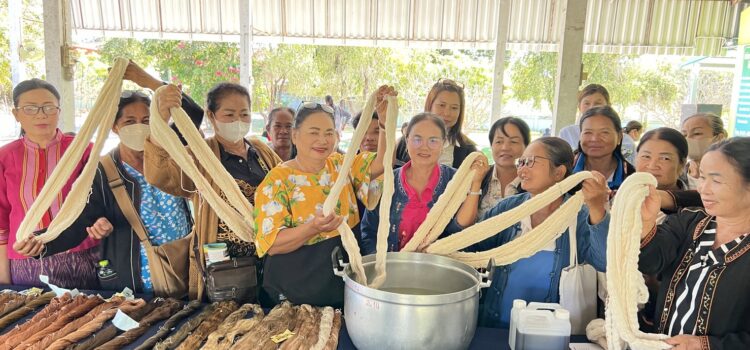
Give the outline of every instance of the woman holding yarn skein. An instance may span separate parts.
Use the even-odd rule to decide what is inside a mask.
[[[481,326],[508,328],[513,299],[530,301],[554,303],[559,301],[559,284],[561,272],[570,262],[569,234],[566,230],[558,239],[542,250],[527,258],[521,259],[509,265],[497,267],[479,315],[479,322]],[[518,160],[518,175],[521,180],[521,188],[527,192],[504,199],[482,217],[482,221],[517,207],[535,196],[540,194],[572,174],[574,155],[564,140],[556,137],[543,137],[531,143]],[[579,262],[589,262],[598,271],[606,270],[606,245],[609,215],[605,209],[609,191],[603,174],[592,172],[594,178],[583,181],[582,188],[585,204],[578,213],[576,239]],[[484,251],[501,246],[530,231],[544,221],[571,196],[566,193],[547,207],[523,219],[518,223],[481,242],[468,247],[466,251]],[[467,211],[457,213],[455,221],[460,227],[468,227],[476,222],[476,212]]]
[[[386,145],[385,136],[385,126],[388,103],[386,97],[397,95],[393,87],[381,86],[377,92],[376,110],[381,124],[377,154],[363,151],[356,156],[349,175],[351,184],[344,186],[334,213],[327,215],[322,214],[323,204],[339,175],[339,167],[343,164],[344,156],[334,151],[339,141],[334,121],[333,110],[328,106],[313,102],[303,104],[295,115],[292,138],[298,152],[295,158],[281,164],[270,172],[260,185],[255,197],[256,242],[258,242],[258,256],[266,256],[263,288],[278,303],[283,297],[296,304],[343,306],[343,281],[332,273],[330,256],[333,248],[342,244],[337,228],[342,222],[352,228],[360,222],[356,201],[357,197],[370,208],[374,206],[373,200],[380,196],[380,180],[374,180],[382,175],[384,170],[383,161]]]
[[[688,208],[668,217],[664,223],[656,225],[661,205],[657,192],[653,187],[641,210],[643,229],[641,236],[641,252],[639,258],[639,269],[646,274],[662,275],[655,311],[656,331],[673,337],[665,341],[676,349],[750,349],[750,281],[747,277],[750,272],[750,185],[750,137],[736,137],[713,144],[701,158],[699,192],[705,208]]]
[[[406,139],[410,160],[400,168],[394,170],[394,193],[392,198],[388,242],[388,251],[398,251],[403,249],[426,218],[428,212],[446,189],[447,185],[457,171],[446,165],[438,163],[447,136],[444,121],[438,116],[431,113],[420,113],[413,117],[407,126]],[[361,224],[362,234],[362,254],[374,254],[376,249],[377,233],[380,222],[379,205],[375,208],[366,211]],[[473,210],[478,207],[482,181],[489,168],[487,158],[479,155],[472,165],[472,169],[476,170],[469,195],[459,210]],[[460,231],[458,227],[451,225],[444,230],[444,235]]]
[[[206,116],[216,131],[216,135],[205,140],[210,148],[240,189],[245,198],[252,204],[256,189],[268,172],[281,162],[279,158],[260,138],[245,138],[250,129],[250,96],[246,88],[234,83],[218,83],[207,93]],[[187,176],[183,174],[181,168],[159,144],[158,140],[148,137],[145,143],[145,177],[149,183],[167,193],[192,200],[196,211],[195,218],[194,233],[198,236],[196,242],[191,243],[191,256],[189,278],[189,299],[201,299],[204,294],[204,280],[205,260],[202,248],[204,244],[217,242],[226,243],[228,255],[233,258],[251,257],[256,255],[254,243],[242,241],[203,199],[197,191],[194,182]],[[171,117],[170,108],[179,106],[180,92],[176,86],[171,85],[158,95],[158,110],[164,120],[168,122]],[[204,176],[213,171],[199,166],[200,172]],[[213,189],[219,193],[218,184],[212,183]],[[253,294],[242,298],[254,299]]]

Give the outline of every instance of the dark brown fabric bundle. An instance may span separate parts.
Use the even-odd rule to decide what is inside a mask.
[[[135,350],[147,350],[151,349],[168,334],[169,334],[176,325],[185,318],[189,316],[199,308],[201,304],[199,300],[192,300],[181,310],[170,317],[159,329],[156,334],[147,339],[140,345]]]
[[[296,321],[296,309],[289,302],[284,302],[277,306],[254,328],[252,333],[247,334],[235,343],[232,349],[276,349],[277,345],[271,339],[272,336],[285,332],[287,329],[294,332],[293,326]]]
[[[139,327],[127,331],[98,347],[99,350],[110,350],[119,349],[124,346],[132,343],[145,333],[146,333],[151,326],[169,317],[177,311],[181,306],[181,302],[171,298],[166,300],[163,304],[155,309],[139,321]]]
[[[216,330],[220,324],[224,320],[233,312],[238,309],[237,303],[233,301],[223,301],[218,303],[218,304],[214,310],[177,348],[177,350],[189,350],[198,349],[211,332]]]
[[[228,348],[233,343],[228,341],[227,344],[222,346],[223,341],[231,331],[243,321],[245,317],[250,311],[257,310],[262,313],[262,310],[258,304],[245,304],[227,317],[216,330],[209,335],[205,343],[201,349],[204,350],[216,350]],[[254,314],[254,318],[258,316],[258,314]],[[232,335],[232,340],[235,338]]]
[[[90,296],[80,305],[71,309],[67,312],[61,312],[53,322],[18,345],[18,349],[26,349],[40,342],[43,342],[45,338],[56,333],[56,332],[75,320],[83,316],[104,302],[102,298],[98,296]]]
[[[281,344],[280,349],[286,350],[309,349],[317,343],[319,334],[321,313],[318,309],[308,305],[301,305],[298,309],[296,318],[297,320],[295,327],[295,335]]]
[[[8,326],[21,319],[38,308],[42,306],[46,305],[52,301],[56,294],[53,292],[43,293],[42,295],[32,299],[17,309],[0,318],[0,330],[4,330]]]
[[[216,303],[205,306],[204,308],[199,314],[189,320],[178,329],[178,330],[163,341],[158,343],[154,346],[154,350],[170,350],[175,348],[204,320],[216,310],[217,303]]]
[[[90,336],[86,339],[76,344],[72,344],[67,347],[66,350],[92,350],[112,339],[118,335],[121,332],[114,324],[110,323],[107,326]],[[124,310],[122,311],[134,320],[138,321],[142,319],[142,318],[164,302],[164,299],[160,298],[155,298],[150,302],[134,309],[128,312]]]
[[[337,348],[340,331],[341,327],[342,320],[341,311],[336,309],[334,317],[333,326],[331,332],[330,337],[324,348],[326,350],[336,350]]]
[[[16,326],[1,336],[0,337],[0,344],[4,344],[8,339],[15,336],[15,335],[23,332],[35,323],[44,319],[57,312],[61,308],[74,300],[69,294],[66,294],[61,297],[52,299],[46,307],[41,310],[30,319],[22,324]],[[7,324],[13,323],[11,321]],[[5,320],[6,316],[2,319]]]

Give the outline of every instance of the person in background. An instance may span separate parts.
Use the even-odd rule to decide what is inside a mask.
[[[512,117],[506,117],[498,120],[490,127],[489,135],[494,165],[485,176],[482,182],[480,204],[478,212],[479,218],[503,199],[521,192],[520,184],[521,180],[517,175],[516,161],[522,154],[531,141],[530,129],[527,123],[520,118]]]
[[[463,133],[462,128],[463,123],[466,118],[465,113],[465,98],[463,85],[449,79],[440,79],[433,85],[426,98],[424,111],[438,115],[443,119],[447,129],[447,141],[444,146],[439,163],[450,166],[454,168],[459,168],[465,158],[471,153],[477,150],[475,143],[467,136]],[[406,144],[406,140],[403,138],[397,147],[396,155],[397,159],[405,163],[410,159]]]
[[[611,105],[609,92],[604,86],[597,84],[590,84],[578,93],[578,109],[580,113],[576,121],[576,124],[563,127],[559,132],[559,137],[565,140],[570,145],[573,150],[577,150],[580,139],[580,116],[584,114],[588,109],[597,106],[607,106]]]
[[[479,312],[479,324],[485,327],[508,328],[513,299],[538,302],[559,303],[559,282],[562,271],[570,262],[570,251],[569,234],[567,229],[560,237],[535,254],[505,266],[498,266]],[[564,140],[556,137],[544,137],[531,142],[518,161],[518,175],[521,179],[521,186],[526,192],[504,199],[483,215],[479,221],[483,221],[517,207],[573,174],[573,153]],[[597,271],[606,271],[606,250],[609,216],[605,208],[608,198],[608,189],[603,175],[593,170],[594,178],[585,180],[582,185],[585,204],[578,213],[576,237],[578,261],[590,263]],[[543,222],[569,198],[571,194],[564,194],[548,206],[524,218],[518,223],[466,249],[468,251],[484,251],[502,246],[529,232]],[[456,215],[455,222],[459,227],[469,227],[477,221],[475,212],[468,211]]]
[[[622,153],[624,157],[631,165],[635,165],[636,150],[636,146],[637,142],[640,137],[642,126],[640,122],[634,121],[629,121],[623,130],[622,149]]]
[[[283,162],[291,159],[296,155],[296,150],[291,141],[291,134],[293,118],[296,111],[288,107],[277,107],[269,112],[268,119],[265,129],[268,135],[271,149],[280,157]]]
[[[333,96],[329,95],[325,96],[325,97],[325,104],[330,107],[334,111],[334,115],[335,123],[337,131],[341,134],[352,116],[334,104]]]
[[[374,112],[369,126],[368,127],[364,137],[359,147],[359,152],[376,152],[378,148],[378,142],[380,133],[379,122],[378,117],[376,112]],[[355,116],[352,120],[352,125],[355,130],[358,127],[362,112],[360,110]]]
[[[611,196],[615,193],[627,176],[635,172],[634,167],[628,162],[624,158],[621,148],[623,134],[621,128],[621,123],[618,114],[609,106],[600,106],[587,109],[580,119],[581,136],[573,170],[574,173],[585,170],[597,172],[604,175],[607,180],[607,184],[612,191]]]
[[[388,251],[400,251],[412,238],[414,234],[426,218],[429,211],[444,191],[456,172],[454,168],[438,163],[446,137],[446,129],[441,117],[430,113],[420,113],[411,119],[407,128],[407,145],[411,160],[399,168],[394,170],[394,191],[391,203],[388,242]],[[489,169],[487,158],[483,155],[474,160],[471,168],[476,170],[467,196],[458,213],[469,210],[475,212],[479,202],[482,180]],[[374,254],[376,249],[378,227],[380,223],[379,205],[373,209],[366,211],[361,224],[363,254]],[[444,228],[443,236],[459,231],[455,225]]]
[[[643,125],[639,122],[635,120],[630,120],[623,129],[623,133],[631,138],[635,142],[639,141],[643,132]]]
[[[703,155],[700,164],[700,184],[697,188],[705,208],[688,208],[668,217],[664,223],[656,225],[661,207],[657,192],[653,187],[641,208],[642,226],[639,262],[640,272],[660,276],[662,280],[658,293],[654,316],[656,332],[672,336],[665,341],[676,349],[750,349],[750,284],[747,277],[750,273],[750,192],[750,137],[736,137],[712,144]]]
[[[711,113],[699,113],[690,116],[682,121],[681,126],[681,132],[686,137],[689,148],[688,159],[689,159],[683,179],[687,182],[689,189],[697,189],[699,173],[700,162],[706,151],[712,144],[727,138],[728,134],[720,117]]]
[[[97,240],[87,238],[78,245],[72,245],[67,253],[46,257],[42,261],[31,259],[14,249],[17,231],[27,212],[41,192],[49,176],[55,169],[75,137],[64,134],[58,127],[60,111],[60,94],[54,86],[44,80],[32,79],[23,81],[13,88],[13,107],[12,114],[23,130],[22,137],[0,148],[0,283],[27,286],[43,286],[39,278],[40,274],[48,274],[51,283],[64,288],[96,289],[99,285],[95,268],[99,258]],[[76,165],[74,171],[35,228],[41,230],[47,228],[59,211],[74,182],[80,174],[90,155],[91,145],[89,145]],[[102,230],[108,229],[109,225],[103,225]]]

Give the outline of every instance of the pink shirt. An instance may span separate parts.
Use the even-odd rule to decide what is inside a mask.
[[[28,258],[14,251],[12,247],[16,240],[16,233],[26,213],[40,193],[48,178],[73,140],[73,136],[65,135],[58,129],[56,136],[45,148],[41,148],[26,137],[14,141],[0,148],[0,244],[7,241],[7,254],[9,259],[25,259]],[[70,178],[52,203],[49,210],[35,229],[42,229],[48,226],[50,221],[57,215],[63,202],[70,190],[73,182],[77,179],[90,155],[91,145],[89,145]],[[81,251],[95,246],[99,243],[92,239],[88,238],[77,247],[69,251]]]
[[[440,173],[440,166],[436,164],[426,186],[422,193],[418,194],[414,188],[407,183],[406,176],[406,172],[411,166],[411,160],[401,168],[400,177],[401,183],[408,197],[408,201],[404,207],[401,216],[402,219],[399,225],[399,250],[405,246],[425,219],[430,209],[427,204],[432,200],[434,191],[439,181]]]

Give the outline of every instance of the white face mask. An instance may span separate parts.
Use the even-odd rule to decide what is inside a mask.
[[[228,123],[220,122],[214,119],[215,123],[215,128],[216,134],[220,136],[224,139],[231,142],[237,142],[241,140],[249,133],[251,125],[249,122],[244,122],[240,120]]]
[[[150,135],[150,129],[149,125],[145,124],[138,123],[121,127],[119,130],[119,137],[122,144],[131,149],[137,151],[143,151],[144,149],[145,139]]]

